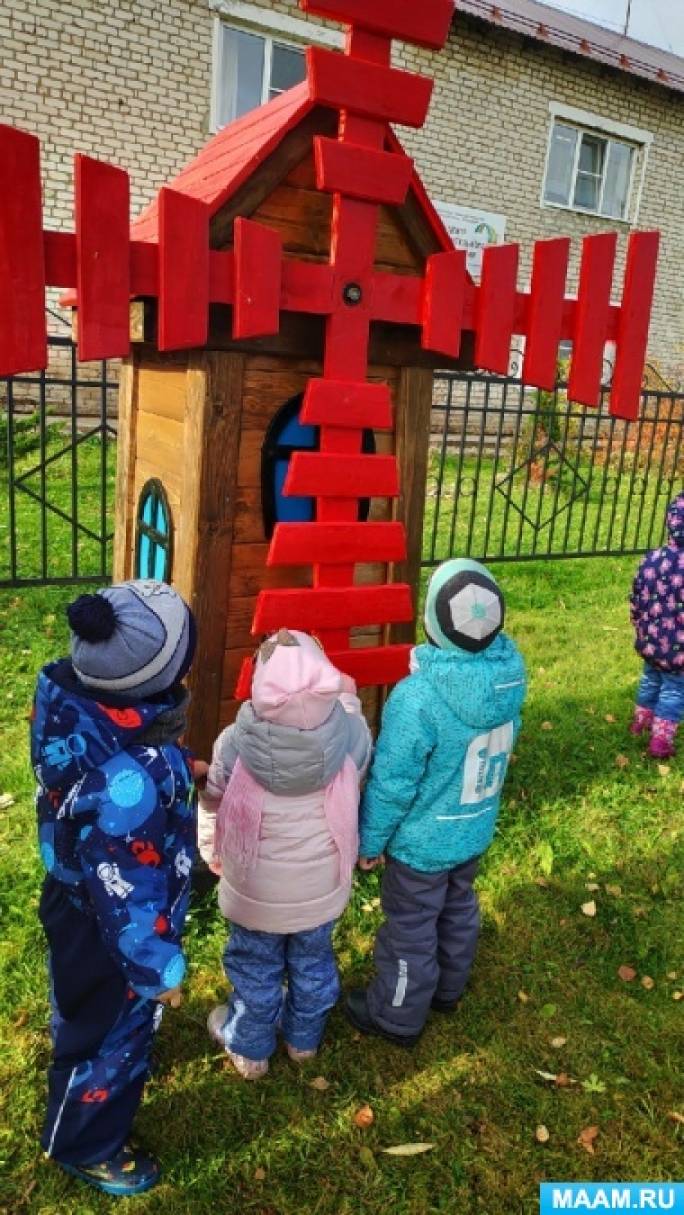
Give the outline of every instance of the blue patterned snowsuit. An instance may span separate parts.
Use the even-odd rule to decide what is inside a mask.
[[[128,705],[96,702],[74,678],[70,664],[63,662],[45,667],[38,679],[31,735],[32,760],[38,781],[37,804],[40,850],[47,871],[39,911],[49,944],[53,1010],[53,1062],[50,1069],[48,1108],[42,1143],[48,1153],[66,1164],[88,1164],[110,1159],[126,1141],[148,1072],[152,1038],[162,1014],[155,997],[182,981],[186,966],[180,943],[188,904],[196,834],[193,786],[185,751],[175,743],[145,744],[145,735],[174,704],[172,696]]]

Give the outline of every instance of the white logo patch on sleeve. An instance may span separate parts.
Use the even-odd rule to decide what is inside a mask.
[[[513,744],[514,732],[513,722],[507,722],[491,731],[476,737],[471,743],[466,754],[461,801],[462,805],[473,805],[498,796],[503,786]]]

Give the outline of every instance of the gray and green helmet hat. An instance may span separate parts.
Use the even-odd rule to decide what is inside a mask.
[[[463,558],[447,560],[435,570],[428,587],[424,615],[425,628],[429,639],[438,647],[444,649],[459,649],[472,653],[481,652],[489,646],[503,627],[505,611],[503,595],[494,578],[484,566],[472,560]]]

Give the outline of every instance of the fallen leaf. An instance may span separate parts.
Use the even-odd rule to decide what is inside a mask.
[[[587,1126],[581,1131],[577,1141],[579,1145],[583,1147],[589,1154],[595,1154],[594,1147],[594,1143],[599,1134],[599,1128],[596,1126]]]
[[[519,990],[517,994],[517,998],[520,1003],[525,1004],[529,1003],[531,997],[523,990]]]
[[[584,915],[591,918],[595,917],[597,913],[596,901],[592,900],[581,905],[581,910]]]
[[[617,973],[619,978],[624,982],[632,982],[636,977],[636,970],[632,967],[628,965],[621,965],[618,969]]]
[[[684,997],[684,992],[677,990],[672,993],[672,998],[676,1001],[681,1001]]]
[[[265,1180],[266,1176],[266,1171],[261,1167],[255,1168],[254,1177],[254,1181],[261,1181]]]
[[[664,778],[668,776],[671,770],[669,765],[663,764],[658,764],[657,768],[659,775]]]
[[[586,882],[585,886],[588,892],[595,892],[600,890],[600,885],[595,882]]]
[[[578,1083],[571,1077],[566,1073],[562,1072],[556,1075],[555,1083],[557,1087],[562,1088],[569,1087]]]
[[[652,977],[646,975],[641,978],[641,984],[644,989],[650,991],[655,987],[655,982]]]
[[[618,768],[623,769],[629,766],[630,760],[626,755],[619,753],[615,758],[615,763]]]
[[[535,879],[535,884],[542,888],[549,888],[549,881],[544,877],[540,876]]]
[[[545,1080],[554,1083],[556,1082],[557,1076],[555,1073],[551,1073],[535,1068],[533,1069],[535,1073]]]
[[[406,1157],[424,1153],[433,1149],[435,1144],[423,1142],[416,1142],[397,1145],[387,1148],[381,1149],[384,1154]]]
[[[535,1138],[539,1144],[543,1144],[548,1142],[550,1138],[550,1134],[547,1127],[542,1124],[537,1126],[535,1133]]]
[[[310,1087],[317,1091],[325,1091],[330,1088],[330,1083],[324,1076],[318,1076],[310,1081]]]
[[[356,1126],[363,1129],[370,1127],[374,1121],[374,1113],[370,1106],[366,1105],[362,1107],[355,1113],[353,1121]]]
[[[671,972],[667,972],[667,976],[666,974],[667,979],[671,981],[675,981],[678,977],[678,972],[672,971]]]
[[[635,918],[639,919],[643,919],[647,918],[648,914],[648,908],[641,906],[635,906],[633,909],[633,914]]]
[[[567,1044],[567,1037],[558,1036],[550,1040],[550,1045],[555,1049],[560,1049]]]
[[[545,721],[541,723],[541,729],[545,731],[550,731],[554,728],[553,724],[549,721]]]
[[[612,724],[616,722],[616,718],[613,714],[609,713],[605,715],[604,720],[608,723]]]
[[[16,803],[12,794],[5,793],[0,796],[0,810],[3,810],[9,808]]]
[[[373,908],[371,903],[363,903],[361,909],[364,913],[368,913],[372,912]]]
[[[684,1125],[684,1115],[676,1111],[668,1111],[667,1117],[674,1122],[680,1125]]]
[[[381,905],[381,901],[380,897],[376,897],[371,900],[371,906],[374,908],[379,908]]]
[[[605,884],[605,890],[607,894],[613,897],[620,897],[622,894],[622,889],[620,885],[612,884]]]
[[[27,1024],[29,1017],[28,1010],[22,1010],[15,1019],[12,1024],[15,1029],[21,1028]]]

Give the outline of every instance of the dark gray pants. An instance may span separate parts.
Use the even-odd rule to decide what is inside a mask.
[[[413,1036],[421,1031],[427,1018],[432,998],[453,1002],[459,999],[467,983],[475,956],[480,922],[478,900],[472,885],[478,869],[479,857],[448,871],[433,873],[420,872],[390,857],[385,868],[382,889],[382,904],[386,918],[377,935],[374,955],[377,973],[367,992],[369,1013],[381,1027],[397,1035]]]

